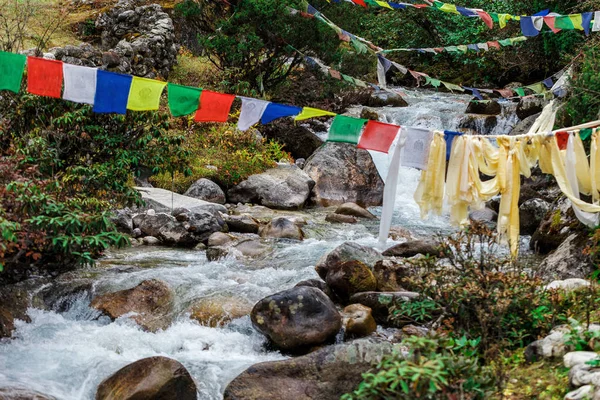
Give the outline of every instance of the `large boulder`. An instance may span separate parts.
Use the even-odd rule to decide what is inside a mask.
[[[201,178],[192,184],[183,195],[187,196],[192,197],[211,202],[221,204],[225,204],[226,201],[225,194],[221,188],[217,184],[210,180],[205,178]]]
[[[585,233],[579,234],[575,233],[568,236],[558,248],[544,259],[538,268],[537,273],[546,281],[563,280],[571,278],[587,278],[596,268],[594,263],[589,254],[583,251],[588,245],[589,239]]]
[[[284,145],[286,151],[290,152],[293,157],[297,159],[301,158],[306,159],[310,157],[323,143],[321,139],[305,126],[297,124],[290,120],[283,118],[261,127],[261,131],[264,137],[274,140]]]
[[[350,303],[358,303],[370,308],[372,311],[373,316],[377,322],[383,325],[390,325],[389,317],[396,306],[400,303],[410,302],[421,298],[420,293],[410,292],[360,292],[350,297]],[[407,324],[411,322],[406,322]]]
[[[373,266],[378,261],[383,259],[382,255],[379,252],[372,248],[366,247],[354,242],[345,242],[322,257],[316,264],[315,269],[319,276],[324,280],[326,279],[329,268],[330,269],[338,264],[348,261],[359,261],[369,266]]]
[[[129,209],[114,210],[112,217],[111,215],[111,220],[119,231],[131,235],[133,232],[133,228],[132,214]]]
[[[311,200],[315,204],[322,206],[340,205],[349,202],[353,202],[363,207],[376,206],[382,205],[384,184],[369,153],[365,150],[359,149],[353,144],[328,142],[316,151],[307,161],[304,171],[316,182]]]
[[[544,200],[537,198],[533,198],[525,201],[519,208],[520,232],[521,235],[532,235],[536,230],[550,209],[551,204]]]
[[[197,240],[204,243],[213,232],[226,232],[228,229],[227,225],[218,212],[216,212],[200,209],[192,209],[188,215],[188,219],[184,225],[186,226],[188,231],[192,233]]]
[[[271,220],[266,226],[262,227],[259,233],[261,237],[279,238],[286,239],[303,240],[304,235],[300,227],[299,227],[290,220],[284,217],[279,217]]]
[[[523,135],[528,133],[531,128],[534,124],[536,120],[541,114],[542,113],[536,113],[538,114],[531,115],[524,119],[518,122],[513,128],[510,133],[510,135]]]
[[[148,213],[140,220],[139,227],[142,233],[147,236],[159,237],[161,228],[171,222],[175,222],[176,221],[174,217],[168,214],[164,213]],[[133,221],[137,221],[137,219]]]
[[[250,314],[253,305],[247,300],[238,296],[228,296],[218,295],[203,298],[196,300],[190,308],[190,318],[197,321],[202,325],[213,327],[223,326],[233,320]]]
[[[392,256],[408,258],[419,254],[436,256],[440,254],[439,247],[437,243],[431,240],[415,240],[398,244],[391,247],[386,250],[382,253],[385,256]]]
[[[17,387],[0,387],[0,400],[56,400],[56,398],[48,395],[46,395],[37,391],[31,390],[25,388]]]
[[[342,325],[341,317],[334,304],[321,290],[311,287],[301,286],[279,292],[262,299],[252,308],[251,319],[254,327],[266,336],[281,349],[291,351],[300,351],[312,346],[319,345],[335,337]]]
[[[158,356],[141,359],[122,368],[100,383],[96,395],[96,400],[158,399],[165,400],[197,400],[197,390],[195,382],[185,367],[177,361],[166,357]]]
[[[520,99],[520,100],[516,110],[516,113],[520,120],[523,120],[533,115],[537,114],[541,112],[548,101],[543,98],[539,97],[524,97]]]
[[[279,164],[278,167],[270,169],[260,174],[253,175],[229,190],[227,196],[230,202],[235,203],[253,203],[260,204],[267,207],[278,209],[299,209],[303,207],[315,183],[309,176],[295,165],[285,164]]]
[[[377,282],[370,268],[362,262],[356,260],[352,260],[336,264],[327,271],[326,282],[333,292],[345,304],[354,293],[373,291],[377,289]]]
[[[329,287],[326,282],[319,279],[309,279],[300,282],[295,285],[297,287],[304,286],[316,288],[324,292],[331,300],[335,302],[339,302],[339,300]]]
[[[247,214],[243,214],[239,215],[224,215],[223,218],[226,223],[228,227],[230,232],[247,233],[258,233],[260,225],[258,221],[251,216]]]
[[[394,348],[392,344],[385,342],[377,342],[367,339],[361,339],[347,343],[323,348],[307,355],[280,361],[266,362],[253,365],[233,380],[226,388],[224,394],[224,400],[278,400],[283,399],[306,400],[338,400],[342,394],[347,393],[355,389],[362,380],[362,375],[380,362],[383,356],[391,354]]]
[[[142,281],[139,285],[132,288],[95,297],[91,302],[91,306],[114,320],[127,314],[132,313],[132,319],[145,330],[152,332],[167,328],[171,322],[173,306],[173,292],[166,283],[156,279]]]
[[[369,107],[383,107],[387,106],[394,107],[408,107],[407,101],[399,94],[386,91],[378,91],[372,93],[365,105]]]

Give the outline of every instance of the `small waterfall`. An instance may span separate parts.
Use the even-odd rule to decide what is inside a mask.
[[[473,134],[492,135],[504,135],[509,134],[520,121],[516,113],[518,103],[510,101],[497,101],[501,109],[500,114],[496,115],[474,114],[464,114],[458,125],[459,129]]]

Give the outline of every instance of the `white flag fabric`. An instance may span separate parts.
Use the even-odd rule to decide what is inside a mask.
[[[244,97],[239,96],[242,101],[242,106],[241,111],[238,122],[238,130],[245,131],[258,122],[261,118],[269,102],[267,101]]]
[[[396,195],[400,165],[400,160],[403,156],[406,143],[405,128],[400,128],[399,132],[397,136],[397,141],[393,150],[392,156],[387,173],[386,177],[384,180],[385,184],[384,189],[382,213],[380,219],[379,240],[379,245],[383,248],[387,240],[391,226],[392,221]]]
[[[600,11],[596,11],[594,14],[594,18],[592,30],[594,32],[600,31]]]
[[[63,99],[77,103],[94,104],[94,99],[96,91],[96,84],[97,68],[95,68],[80,66],[63,63],[64,86]]]
[[[406,139],[405,150],[402,157],[401,164],[402,166],[415,168],[426,171],[430,146],[433,139],[433,132],[427,129],[407,127],[406,130]]]
[[[377,73],[378,83],[380,87],[385,88],[386,86],[386,73],[384,65],[382,63],[381,58],[378,57],[377,62]]]

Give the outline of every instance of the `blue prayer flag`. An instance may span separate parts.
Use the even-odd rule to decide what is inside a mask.
[[[444,138],[446,142],[446,160],[448,161],[450,160],[452,145],[453,141],[456,136],[461,136],[464,134],[460,132],[446,131],[444,131]]]
[[[93,111],[97,113],[113,113],[126,114],[129,93],[133,77],[130,75],[121,74],[102,70],[98,70],[97,75],[96,88]]]
[[[533,17],[527,17],[523,16],[520,20],[521,29],[524,36],[529,37],[534,37],[539,35],[539,31],[535,28],[532,18]]]
[[[546,79],[542,82],[542,83],[549,89],[553,87],[554,83],[551,77]]]
[[[592,21],[594,13],[592,12],[584,12],[586,13],[582,13],[582,24],[584,31],[587,36],[590,32],[590,28]]]
[[[270,103],[266,108],[261,118],[261,123],[266,124],[276,119],[288,116],[294,116],[298,114],[302,111],[302,108],[286,105],[274,103]]]
[[[407,5],[395,3],[390,1],[390,2],[387,3],[393,8],[396,9],[405,9]]]
[[[456,9],[461,15],[469,17],[475,17],[479,15],[475,12],[466,8],[457,6]]]
[[[477,44],[471,44],[467,45],[467,47],[469,50],[472,50],[476,52],[479,52],[479,48]]]
[[[478,99],[480,100],[484,100],[480,93],[478,89],[474,88],[471,88],[463,86],[464,89],[471,91],[474,96]]]

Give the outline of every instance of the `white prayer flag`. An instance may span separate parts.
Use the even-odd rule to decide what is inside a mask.
[[[600,31],[600,11],[596,11],[594,14],[594,18],[592,30],[594,32]]]
[[[406,139],[405,150],[402,157],[401,165],[407,167],[411,167],[426,171],[431,142],[433,139],[433,132],[427,129],[407,127],[405,131]]]
[[[242,101],[242,106],[241,111],[238,122],[238,130],[245,131],[258,122],[261,118],[269,102],[267,101],[244,97],[238,96]]]
[[[97,68],[93,68],[63,63],[64,86],[63,99],[77,103],[94,104],[94,99],[96,91],[96,84]]]

